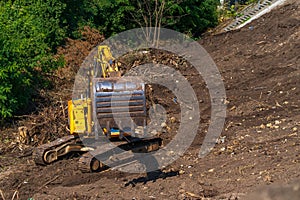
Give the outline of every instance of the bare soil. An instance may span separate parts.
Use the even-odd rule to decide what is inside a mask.
[[[194,76],[195,70],[188,65],[179,66],[180,72],[186,76],[196,92],[200,101],[201,126],[193,144],[183,156],[158,174],[151,174],[147,179],[145,174],[132,174],[115,171],[106,171],[101,173],[83,174],[77,168],[78,155],[47,166],[36,166],[30,156],[33,147],[67,134],[67,125],[66,102],[71,96],[73,82],[76,71],[90,50],[104,38],[99,33],[87,28],[81,41],[70,41],[58,51],[60,55],[65,55],[67,63],[65,68],[59,70],[53,77],[53,89],[40,92],[48,100],[39,108],[39,112],[15,121],[13,125],[0,127],[0,198],[39,199],[229,199],[242,199],[255,190],[263,186],[273,185],[282,188],[280,195],[277,189],[267,189],[265,194],[281,199],[299,199],[299,188],[296,187],[300,181],[300,137],[300,97],[300,14],[299,1],[290,2],[267,14],[240,30],[206,37],[199,41],[215,61],[224,80],[227,96],[227,117],[222,136],[225,140],[216,145],[210,154],[203,158],[198,158],[198,152],[209,123],[210,115],[210,101],[205,84],[198,76]],[[166,141],[171,140],[179,122],[172,122],[171,117],[179,118],[179,112],[175,106],[172,93],[155,85],[153,93],[154,101],[168,107],[168,128],[162,136]],[[29,139],[24,145],[20,141],[18,128],[22,126],[28,129]],[[259,192],[249,199],[268,199],[268,195],[257,197],[263,193]],[[296,182],[294,187],[284,185]],[[287,193],[294,196],[279,196]]]

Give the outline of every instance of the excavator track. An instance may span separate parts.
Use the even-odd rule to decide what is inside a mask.
[[[94,172],[98,172],[103,171],[111,167],[115,169],[135,161],[137,159],[132,156],[132,153],[145,153],[155,151],[159,149],[162,144],[162,138],[152,138],[150,139],[141,139],[129,142],[129,143],[120,142],[116,143],[108,143],[100,145],[94,151],[88,152],[82,155],[83,156],[79,159],[79,163],[78,165],[80,170],[85,173]]]
[[[77,140],[79,140],[79,138],[78,136],[70,135],[60,138],[59,138],[52,142],[45,144],[39,146],[34,149],[32,156],[35,163],[41,165],[46,165],[51,163],[58,159],[59,156],[55,153],[57,148],[62,148],[60,147],[72,144],[76,144]],[[50,154],[49,157],[50,155],[49,159],[45,159],[45,155],[49,153],[53,151],[53,155]]]
[[[109,168],[101,162],[90,153],[89,152],[84,154],[83,154],[79,160],[79,162],[78,167],[80,171],[85,173],[96,172],[104,171],[105,170]]]

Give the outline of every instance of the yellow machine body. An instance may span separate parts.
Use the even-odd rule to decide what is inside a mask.
[[[97,55],[95,58],[96,64],[95,66],[102,72],[96,77],[91,77],[91,79],[98,81],[93,86],[91,81],[91,87],[101,87],[96,91],[97,95],[93,98],[95,102],[92,102],[92,98],[84,98],[68,101],[68,111],[70,134],[91,134],[93,131],[93,111],[97,113],[99,122],[105,135],[109,135],[109,137],[119,137],[121,133],[113,122],[112,110],[117,110],[124,112],[124,106],[132,106],[129,110],[133,109],[136,115],[144,115],[145,111],[143,88],[139,83],[134,83],[134,80],[128,80],[123,83],[117,83],[121,75],[118,68],[119,64],[112,55],[110,48],[104,45],[98,47]],[[137,100],[131,99],[128,105],[124,104],[119,100],[129,100],[131,96],[123,96],[127,93],[136,89],[141,90],[138,95],[142,95],[131,97],[133,98],[137,98]],[[119,99],[117,102],[110,102],[113,100],[108,97],[109,93],[114,93],[114,91],[118,91],[113,96]],[[127,136],[132,133],[123,130],[121,135]],[[89,75],[93,76],[93,72]],[[93,96],[93,93],[88,95]],[[121,95],[118,98],[117,95]],[[120,105],[116,104],[120,102]],[[144,124],[140,122],[139,124]]]
[[[137,139],[146,135],[146,124],[147,120],[145,86],[144,81],[133,76],[122,78],[118,68],[120,65],[113,57],[108,46],[99,46],[94,62],[87,71],[86,79],[89,86],[82,91],[79,96],[68,101],[68,113],[70,133],[71,135],[60,138],[52,143],[48,144],[42,145],[34,150],[33,155],[35,163],[43,165],[52,163],[66,155],[73,152],[85,152],[79,161],[79,169],[83,172],[95,172],[104,170],[107,166],[94,156],[107,154],[103,150],[96,145],[99,134],[103,134],[110,139],[113,138],[125,139],[116,145],[126,151],[139,152],[150,152],[158,149],[162,142],[161,138],[155,138],[147,139],[145,138]],[[114,152],[114,148],[108,150],[109,154],[113,153],[115,157],[109,156],[107,161],[118,160],[125,156],[118,156],[118,151]],[[82,140],[80,141],[78,135],[82,136],[80,139],[86,139],[90,142],[89,146],[85,146]],[[88,153],[92,148],[95,154]],[[127,156],[123,161],[127,163]]]
[[[68,101],[68,116],[69,120],[70,132],[72,134],[79,134],[88,133],[88,134],[92,133],[92,125],[93,127],[92,118],[92,103],[91,99],[81,99],[77,100],[72,100]]]
[[[88,134],[92,133],[92,128],[93,124],[92,119],[92,100],[89,98],[85,99],[72,100],[68,101],[68,113],[70,132],[72,134],[79,134],[88,133]],[[112,55],[111,51],[109,47],[105,45],[103,45],[98,47],[97,55],[95,59],[100,66],[101,68],[101,77],[104,78],[108,78],[108,76],[112,73],[116,73],[120,76],[118,71],[118,66],[115,62],[115,58]],[[120,135],[116,133],[115,133],[114,135]],[[116,76],[116,74],[113,75]]]
[[[69,122],[70,134],[86,134],[84,133],[91,134],[92,132],[93,123],[92,118],[92,103],[91,99],[86,99],[88,100],[82,99],[78,99],[80,100],[72,100],[68,101],[68,116]],[[120,131],[116,129],[112,130],[114,131],[110,130],[110,137],[114,138],[120,136]],[[108,132],[107,128],[103,128],[103,132],[106,136],[107,135],[109,131]],[[127,136],[131,135],[131,133],[124,132],[122,136]]]

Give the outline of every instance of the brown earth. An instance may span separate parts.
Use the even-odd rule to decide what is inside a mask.
[[[90,30],[86,30],[87,34],[82,41],[69,41],[67,46],[60,49],[59,53],[65,55],[67,67],[59,70],[53,78],[54,86],[53,90],[40,92],[49,100],[39,108],[39,112],[15,121],[15,125],[10,128],[2,127],[0,137],[0,198],[10,199],[14,196],[23,199],[33,198],[38,199],[241,199],[259,187],[270,185],[285,185],[264,190],[267,195],[260,191],[248,198],[255,199],[279,199],[299,199],[300,159],[299,151],[300,107],[300,23],[299,2],[294,0],[262,17],[240,30],[203,38],[200,42],[210,54],[216,63],[224,80],[227,96],[227,118],[222,136],[225,140],[216,145],[210,154],[203,158],[198,158],[199,148],[210,120],[210,102],[205,85],[199,77],[193,75],[195,71],[188,65],[182,65],[179,70],[185,75],[195,90],[200,100],[201,126],[193,144],[183,156],[165,169],[159,176],[152,174],[150,180],[145,178],[146,174],[131,174],[115,171],[107,171],[102,173],[84,174],[77,169],[78,156],[72,157],[67,160],[61,160],[49,166],[36,166],[30,158],[32,147],[51,140],[67,133],[66,101],[70,98],[75,74],[80,64],[94,45],[103,40],[99,34]],[[178,118],[179,111],[174,109],[173,94],[164,88],[154,87],[154,101],[168,107],[168,117]],[[30,137],[25,146],[16,140],[19,126],[25,126],[28,130]],[[166,141],[172,138],[178,124],[168,121],[169,128],[163,136]],[[292,187],[285,184],[296,182]],[[287,193],[295,196],[283,196]]]

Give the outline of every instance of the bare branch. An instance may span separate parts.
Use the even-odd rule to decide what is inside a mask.
[[[142,23],[139,21],[133,13],[130,13],[132,17],[137,24],[139,24],[140,27],[143,27]],[[147,41],[148,43],[149,41],[149,37],[148,33],[149,34],[146,26],[146,33],[143,28],[142,30],[144,35]]]
[[[158,47],[159,43],[160,35],[161,25],[163,16],[163,12],[165,7],[165,0],[163,0],[160,7],[159,14],[158,30],[157,37],[156,47]]]
[[[152,40],[152,44],[153,46],[157,46],[159,41],[160,35],[161,27],[164,27],[163,22],[163,18],[167,18],[165,16],[168,11],[174,7],[171,5],[178,4],[184,2],[184,0],[136,0],[138,8],[138,15],[136,12],[132,12],[131,15],[135,22],[140,26],[145,28],[143,32],[148,42]],[[178,22],[182,16],[178,17],[170,16]],[[155,28],[150,28],[150,27],[154,27]],[[140,17],[142,18],[137,18]],[[176,23],[175,21],[174,24]]]

